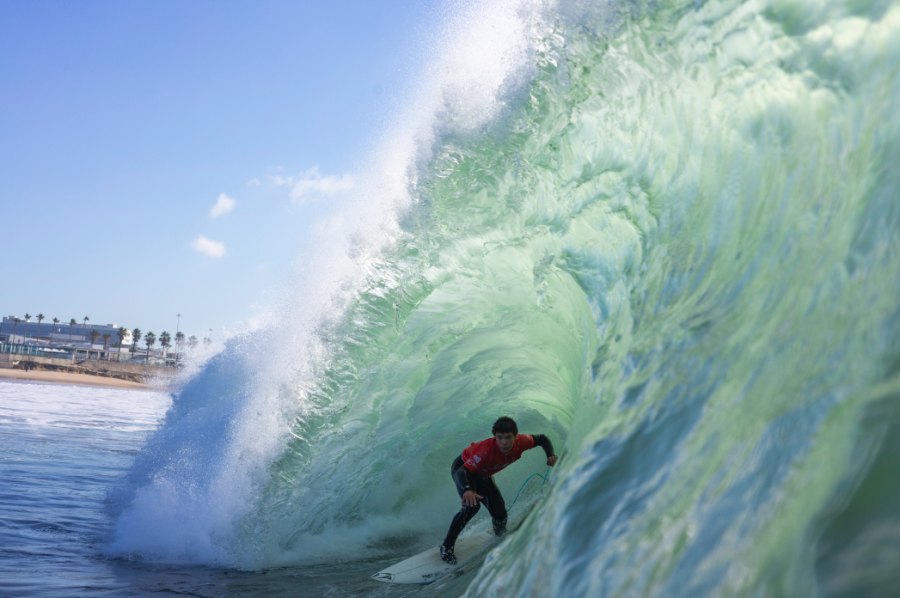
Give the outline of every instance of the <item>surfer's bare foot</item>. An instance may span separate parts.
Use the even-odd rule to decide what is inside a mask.
[[[448,547],[442,544],[440,547],[440,553],[441,559],[449,564],[454,565],[458,562],[455,556],[453,547]]]

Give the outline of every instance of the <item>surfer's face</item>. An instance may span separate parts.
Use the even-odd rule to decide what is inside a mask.
[[[498,433],[494,435],[496,441],[499,448],[502,453],[506,453],[510,451],[514,445],[515,439],[515,435],[512,433]]]

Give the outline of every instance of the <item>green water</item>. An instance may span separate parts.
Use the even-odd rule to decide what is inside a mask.
[[[900,78],[900,6],[890,2],[662,2],[581,7],[565,3],[544,15],[528,82],[513,88],[498,116],[475,131],[443,133],[410,187],[412,203],[401,215],[398,239],[370,269],[350,307],[321,327],[322,350],[302,376],[287,372],[276,394],[291,416],[291,439],[258,480],[248,510],[236,524],[241,541],[222,540],[231,561],[247,568],[405,556],[439,541],[458,503],[447,468],[467,443],[487,437],[497,415],[512,414],[523,432],[548,433],[565,456],[545,486],[526,488],[521,503],[538,505],[521,530],[501,545],[477,574],[423,591],[496,595],[890,595],[900,580],[900,509],[896,508],[900,380],[900,173]],[[530,455],[497,478],[508,497],[535,471],[543,471],[540,455]]]
[[[473,584],[473,596],[494,587],[546,595],[844,592],[848,577],[877,595],[897,579],[890,566],[867,566],[863,575],[850,555],[860,530],[838,531],[841,514],[885,433],[885,421],[866,419],[868,408],[896,397],[898,262],[897,149],[897,9],[886,5],[823,5],[750,3],[664,4],[614,29],[561,19],[521,108],[479,139],[448,140],[440,149],[405,224],[406,236],[342,331],[352,342],[330,374],[341,411],[327,418],[338,443],[371,450],[371,464],[329,462],[324,471],[349,472],[341,508],[371,525],[372,514],[388,518],[387,528],[440,531],[441,518],[421,505],[449,503],[446,462],[500,413],[515,413],[525,430],[548,431],[570,452],[524,538],[511,540]],[[883,497],[872,518],[896,522],[898,514]],[[325,508],[311,517],[317,522],[343,518]],[[826,559],[846,565],[843,573],[821,565]],[[897,526],[885,541],[897,555]],[[293,466],[305,476],[310,464],[301,459]]]

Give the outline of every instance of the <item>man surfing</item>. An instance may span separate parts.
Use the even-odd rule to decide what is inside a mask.
[[[504,500],[492,476],[519,459],[524,451],[540,446],[547,455],[547,466],[553,466],[557,459],[551,442],[547,436],[540,434],[535,435],[519,434],[516,422],[512,418],[504,416],[497,419],[492,428],[493,437],[471,444],[452,462],[451,473],[462,501],[462,508],[454,517],[440,549],[441,560],[454,565],[457,561],[454,551],[456,539],[469,521],[479,511],[481,501],[485,504],[492,518],[494,532],[498,537],[506,532],[507,514]]]

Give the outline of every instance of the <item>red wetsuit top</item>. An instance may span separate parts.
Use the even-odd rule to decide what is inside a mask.
[[[510,451],[505,454],[501,452],[494,437],[489,438],[472,444],[462,451],[461,457],[465,468],[470,473],[482,476],[492,476],[520,458],[523,452],[536,446],[535,438],[531,435],[523,434],[518,434]]]

